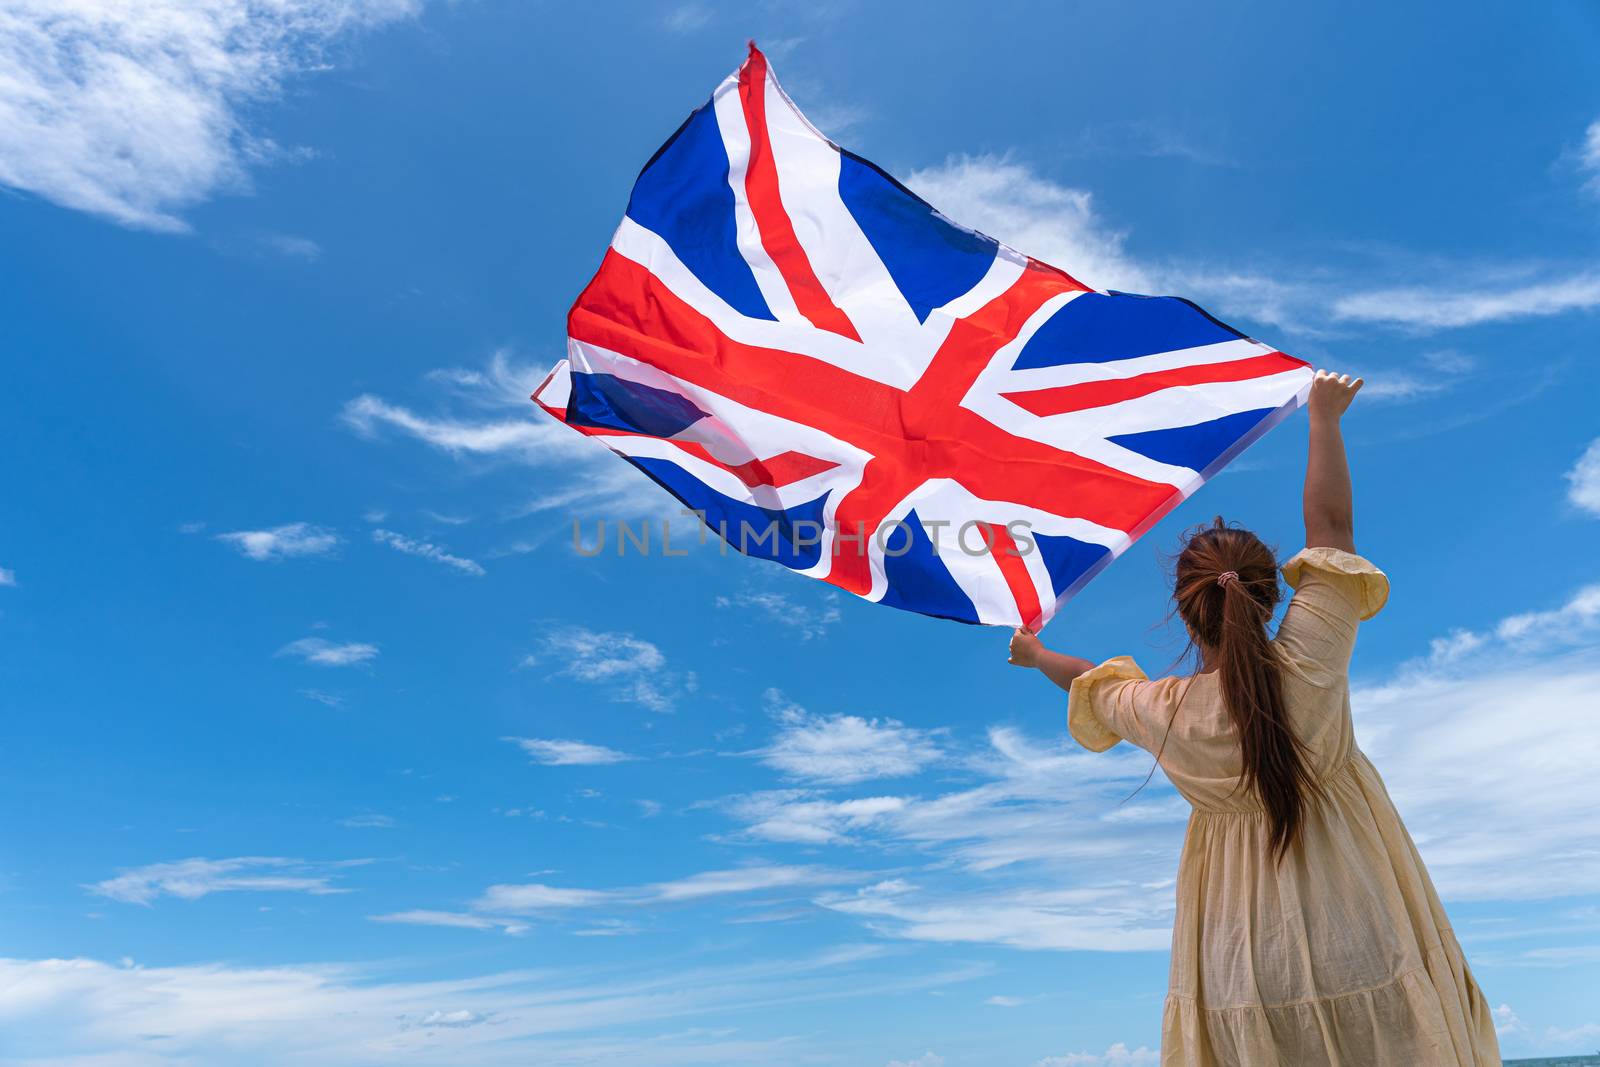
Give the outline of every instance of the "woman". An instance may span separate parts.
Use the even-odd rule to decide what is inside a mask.
[[[1306,548],[1281,568],[1295,593],[1273,638],[1266,632],[1280,597],[1274,553],[1252,533],[1217,522],[1190,535],[1176,563],[1175,601],[1201,659],[1200,674],[1149,681],[1128,656],[1099,664],[1049,651],[1025,628],[1012,635],[1010,663],[1037,668],[1069,693],[1068,729],[1084,747],[1101,752],[1124,738],[1151,752],[1193,809],[1179,866],[1170,984],[1163,1015],[1162,1067],[1233,1065],[1248,1067],[1479,1067],[1501,1063],[1489,1008],[1474,981],[1426,871],[1373,765],[1353,741],[1347,672],[1359,622],[1380,611],[1389,594],[1386,575],[1354,553],[1351,488],[1339,423],[1362,381],[1318,371],[1309,398],[1310,447],[1304,491]]]

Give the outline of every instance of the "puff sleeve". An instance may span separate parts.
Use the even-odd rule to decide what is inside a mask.
[[[1140,736],[1137,711],[1137,689],[1148,678],[1131,657],[1119,656],[1106,661],[1078,676],[1071,684],[1068,705],[1068,726],[1070,734],[1085,748],[1097,752],[1106,750],[1122,739],[1137,740]]]
[[[1347,672],[1359,623],[1376,615],[1387,602],[1390,587],[1387,576],[1364,557],[1332,547],[1305,548],[1281,567],[1287,583],[1296,590],[1279,629],[1277,641],[1281,649],[1304,666],[1342,678]]]

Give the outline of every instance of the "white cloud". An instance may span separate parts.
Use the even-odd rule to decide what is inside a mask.
[[[1127,235],[1098,214],[1091,192],[1059,184],[1008,155],[953,156],[942,164],[911,172],[905,183],[952,219],[1056,266],[1092,286],[1147,293],[1172,293],[1196,297],[1227,320],[1243,315],[1309,336],[1333,334],[1351,323],[1379,323],[1417,333],[1600,307],[1600,273],[1562,271],[1557,265],[1534,263],[1502,267],[1500,283],[1464,290],[1445,279],[1431,285],[1398,275],[1394,265],[1380,264],[1362,274],[1341,276],[1325,267],[1282,269],[1271,275],[1242,271],[1223,263],[1184,262],[1169,257],[1134,257],[1126,248]],[[1418,395],[1431,386],[1427,380],[1395,375],[1376,392],[1395,398]],[[1463,272],[1424,267],[1428,278],[1453,279]],[[1379,270],[1395,284],[1373,287],[1370,280]],[[1382,368],[1376,368],[1373,380],[1383,382]]]
[[[988,973],[975,964],[933,967],[908,975],[883,973],[872,947],[840,946],[801,955],[747,962],[706,964],[692,958],[670,966],[594,968],[573,976],[556,967],[418,981],[395,980],[392,968],[338,963],[265,967],[211,963],[153,968],[130,962],[118,966],[90,959],[0,960],[0,1019],[9,1047],[30,1050],[41,1067],[209,1067],[214,1064],[255,1063],[388,1067],[396,1063],[484,1067],[525,1067],[529,1064],[625,1063],[638,1067],[730,1067],[826,1058],[831,1046],[812,1037],[745,1038],[733,1029],[673,1025],[658,1033],[644,1028],[671,1020],[738,1018],[738,1013],[818,1002],[864,1003],[879,997],[944,988]]]
[[[558,437],[556,431],[571,436],[572,431],[552,421],[533,422],[531,400],[529,418],[469,422],[420,416],[406,408],[388,403],[372,395],[362,395],[347,403],[343,415],[345,421],[364,436],[375,436],[380,424],[403,430],[430,445],[450,453],[502,454],[507,453],[535,454]]]
[[[474,903],[472,907],[481,912],[522,914],[590,907],[616,902],[620,899],[618,891],[548,886],[539,883],[491,885]]]
[[[1576,726],[1600,714],[1600,584],[1580,589],[1560,608],[1510,616],[1483,632],[1457,631],[1434,645],[1432,657],[1409,664],[1388,684],[1356,687],[1352,695],[1359,741],[1378,767],[1441,892],[1448,899],[1534,899],[1588,892],[1600,881],[1600,858],[1579,829],[1600,823],[1600,794],[1592,786],[1592,769],[1600,759],[1600,738]]]
[[[1586,188],[1592,193],[1600,196],[1600,119],[1588,125],[1579,155],[1580,166],[1588,173]]]
[[[552,920],[589,912],[585,927],[570,931],[579,936],[609,936],[634,932],[635,927],[624,919],[591,916],[596,909],[636,909],[670,905],[689,905],[720,897],[773,893],[789,896],[863,880],[861,873],[814,865],[752,864],[742,867],[705,871],[674,880],[608,889],[555,886],[538,882],[490,885],[470,903],[467,912],[416,909],[369,917],[374,921],[485,930],[500,928],[510,935],[527,932],[526,916],[538,916]]]
[[[746,592],[731,596],[718,596],[715,601],[717,608],[732,609],[742,614],[759,613],[763,621],[786,627],[794,631],[803,641],[824,635],[829,627],[841,621],[841,613],[835,597],[826,593],[826,603],[817,609],[795,603],[785,593],[769,592]]]
[[[678,880],[653,884],[647,888],[645,899],[662,902],[688,901],[723,895],[747,893],[766,890],[837,884],[860,879],[860,874],[810,866],[772,865],[754,865],[746,867],[703,872]]]
[[[1095,755],[1083,751],[1059,734],[1043,746],[1011,728],[992,728],[985,749],[970,753],[945,751],[946,778],[974,778],[975,784],[925,794],[834,797],[818,789],[765,791],[725,799],[723,809],[743,824],[740,837],[815,845],[841,845],[867,852],[922,859],[917,873],[885,879],[857,891],[824,893],[814,899],[824,907],[857,917],[880,935],[941,942],[998,944],[1027,949],[1118,951],[1159,949],[1167,945],[1173,905],[1171,882],[1187,814],[1159,777],[1140,802],[1122,804],[1151,768],[1149,756],[1126,749]]]
[[[0,587],[15,587],[17,584],[14,570],[6,568],[0,567]]]
[[[932,1051],[928,1051],[912,1060],[893,1060],[888,1062],[887,1067],[944,1067],[945,1059]]]
[[[1589,446],[1566,476],[1570,484],[1567,497],[1572,504],[1593,514],[1600,515],[1600,438],[1596,438]]]
[[[267,232],[259,235],[257,239],[262,246],[286,258],[297,259],[307,262],[313,262],[321,257],[322,249],[318,243],[308,238],[290,234]]]
[[[1502,1038],[1515,1034],[1525,1033],[1525,1027],[1521,1020],[1516,1013],[1508,1004],[1502,1003],[1491,1011],[1494,1027],[1497,1036]]]
[[[187,230],[178,213],[222,190],[246,187],[249,167],[285,154],[271,140],[251,132],[245,123],[249,108],[276,95],[289,77],[326,66],[330,44],[350,33],[412,15],[420,8],[417,0],[141,0],[135,4],[94,0],[11,0],[0,11],[0,182],[68,207],[100,215],[126,225],[168,231]]]
[[[378,656],[379,650],[375,644],[353,642],[338,644],[319,637],[306,637],[286,644],[275,654],[298,657],[308,664],[330,667],[358,665],[369,662]]]
[[[575,626],[547,635],[544,655],[564,659],[563,673],[587,681],[605,681],[661,669],[665,664],[665,658],[656,645],[624,633],[603,633]]]
[[[808,865],[754,864],[743,867],[701,872],[675,880],[614,889],[595,889],[552,886],[540,883],[492,885],[471,904],[474,912],[522,915],[605,906],[632,907],[697,901],[715,897],[778,890],[830,886],[861,879],[858,873]]]
[[[482,930],[501,930],[514,936],[526,933],[530,928],[526,923],[518,920],[468,913],[417,909],[367,917],[372,921],[388,923]]]
[[[1361,394],[1363,401],[1377,400],[1401,402],[1434,396],[1451,388],[1451,382],[1438,377],[1425,377],[1406,371],[1379,371],[1366,381]]]
[[[1061,268],[1089,286],[1151,293],[1155,284],[1148,271],[1132,261],[1123,250],[1125,235],[1113,229],[1095,214],[1092,194],[1051,181],[1006,156],[953,156],[940,165],[912,171],[905,185],[957,223],[986,234],[1022,252]]]
[[[862,797],[839,800],[820,797],[815,792],[798,790],[776,790],[744,795],[727,804],[731,813],[746,823],[745,836],[776,842],[814,845],[848,843],[856,839],[859,832],[905,809],[913,801],[897,796]]]
[[[554,512],[600,516],[612,521],[642,517],[682,520],[678,502],[598,441],[577,432],[540,412],[529,398],[554,363],[516,364],[505,351],[495,351],[484,369],[446,368],[429,372],[425,381],[437,391],[430,399],[447,410],[440,414],[427,414],[368,393],[349,401],[342,412],[345,423],[364,438],[379,439],[385,431],[398,431],[462,462],[508,460],[546,471],[552,476],[517,512],[515,517]],[[543,542],[525,539],[510,551],[531,551]]]
[[[558,674],[584,681],[611,685],[614,699],[635,703],[658,712],[671,710],[680,691],[694,688],[693,675],[681,676],[667,668],[666,659],[656,645],[624,632],[598,632],[575,626],[567,626],[544,635],[539,652],[524,656],[522,667],[555,663]]]
[[[691,2],[679,5],[667,13],[661,20],[662,25],[672,33],[686,33],[703,27],[711,21],[713,12],[703,4]]]
[[[1600,1023],[1586,1023],[1571,1028],[1553,1027],[1546,1028],[1541,1040],[1543,1045],[1552,1049],[1564,1048],[1569,1049],[1581,1045],[1586,1048],[1591,1047],[1600,1036]]]
[[[1047,1057],[1036,1062],[1035,1067],[1155,1067],[1159,1062],[1159,1051],[1143,1046],[1130,1050],[1122,1041],[1112,1045],[1104,1053],[1068,1053],[1062,1056]]]
[[[942,755],[927,733],[890,719],[866,719],[851,715],[818,716],[786,701],[778,690],[767,690],[766,701],[782,726],[770,746],[757,752],[764,763],[790,777],[825,783],[844,784],[871,779],[915,775]]]
[[[313,864],[303,860],[277,857],[238,857],[218,860],[195,858],[155,864],[123,871],[114,877],[87,887],[97,894],[126,903],[148,904],[164,894],[191,901],[215,892],[236,891],[304,892],[318,895],[345,892],[330,884],[329,868],[347,866],[356,861],[334,864]]]
[[[875,930],[910,940],[950,943],[998,944],[1025,950],[1154,951],[1169,947],[1172,907],[1158,903],[1147,886],[1121,885],[1043,889],[1029,887],[954,889],[895,879],[869,886],[850,894],[824,895],[817,902],[833,910],[865,919]]]
[[[379,828],[386,829],[395,828],[399,823],[391,816],[375,813],[363,813],[340,820],[340,825],[347,828],[359,829],[368,828]]]
[[[303,522],[298,522],[263,530],[247,530],[227,532],[216,535],[216,539],[231,545],[248,558],[260,561],[270,561],[284,558],[325,554],[333,550],[340,542],[339,536],[332,531]]]
[[[595,765],[610,764],[632,760],[637,758],[603,746],[570,740],[509,737],[503,739],[519,744],[536,762],[547,765]]]
[[[1333,312],[1336,319],[1387,324],[1423,330],[1435,330],[1522,319],[1600,307],[1600,274],[1586,273],[1514,287],[1507,286],[1464,291],[1452,288],[1408,286],[1347,295],[1334,300]]]
[[[372,531],[372,538],[376,543],[385,544],[402,553],[429,559],[473,576],[482,576],[486,573],[483,567],[474,560],[454,555],[431,543],[419,541],[382,528]]]
[[[1543,649],[1569,644],[1582,643],[1591,639],[1593,630],[1600,625],[1600,583],[1581,588],[1561,607],[1553,610],[1523,613],[1505,618],[1494,630],[1495,637],[1506,643],[1526,648]]]

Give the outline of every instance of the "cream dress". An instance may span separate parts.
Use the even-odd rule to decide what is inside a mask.
[[[1300,839],[1278,865],[1267,852],[1267,819],[1254,797],[1239,789],[1240,753],[1215,673],[1150,681],[1128,656],[1113,659],[1079,676],[1070,687],[1069,729],[1081,745],[1098,752],[1123,739],[1156,753],[1167,776],[1193,807],[1179,866],[1169,991],[1163,1012],[1162,1067],[1478,1067],[1501,1064],[1490,1011],[1467,966],[1432,883],[1377,771],[1354,741],[1346,675],[1359,623],[1381,609],[1389,594],[1387,577],[1361,557],[1335,548],[1304,550],[1282,568],[1295,592],[1273,644],[1284,661],[1284,692],[1294,730],[1307,746],[1311,766],[1328,797],[1308,810]]]

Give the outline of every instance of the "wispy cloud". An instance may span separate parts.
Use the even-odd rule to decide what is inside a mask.
[[[1600,120],[1596,120],[1587,127],[1582,145],[1579,152],[1579,163],[1587,175],[1585,186],[1588,191],[1600,197]]]
[[[1058,183],[1010,155],[956,156],[908,175],[908,186],[954,220],[1055,265],[1096,287],[1147,293],[1173,293],[1198,297],[1225,318],[1241,315],[1310,336],[1336,335],[1356,324],[1376,324],[1415,334],[1589,309],[1600,306],[1600,275],[1589,269],[1535,262],[1498,268],[1498,277],[1465,289],[1456,282],[1463,269],[1419,268],[1409,276],[1393,266],[1346,275],[1320,264],[1314,267],[1287,265],[1274,275],[1221,262],[1200,263],[1159,255],[1134,256],[1127,248],[1127,232],[1100,215],[1091,192]],[[1392,279],[1392,284],[1373,285],[1374,275]]]
[[[654,1033],[651,1026],[684,1019],[729,1017],[739,1012],[827,1002],[859,1003],[886,996],[948,987],[986,975],[989,968],[972,964],[935,965],[909,974],[885,971],[872,947],[847,945],[754,961],[707,963],[688,957],[668,966],[592,968],[575,976],[560,967],[402,982],[385,969],[345,964],[257,967],[215,963],[179,966],[114,965],[90,959],[0,960],[0,1015],[6,1019],[7,1040],[60,1064],[125,1064],[134,1049],[139,1063],[336,1063],[353,1067],[378,1067],[395,1063],[522,1067],[528,1064],[625,1063],[639,1067],[729,1067],[822,1059],[837,1050],[810,1037],[746,1038],[736,1031],[675,1025]]]
[[[824,635],[829,627],[839,622],[842,616],[836,600],[830,593],[822,606],[814,607],[799,604],[783,593],[746,591],[732,596],[718,596],[714,602],[718,608],[727,609],[744,616],[759,615],[763,622],[780,626],[792,631],[804,641]]]
[[[1133,261],[1124,250],[1125,234],[1107,224],[1096,212],[1092,193],[1053,182],[1013,159],[1001,155],[954,156],[939,165],[914,171],[905,179],[908,187],[958,223],[987,234],[1027,254],[1058,266],[1094,287],[1151,292],[1156,284],[1146,269]]]
[[[1389,683],[1359,687],[1352,693],[1359,740],[1378,766],[1443,895],[1448,899],[1508,900],[1535,899],[1586,892],[1600,882],[1600,859],[1580,830],[1600,823],[1600,796],[1591,786],[1592,768],[1600,758],[1600,739],[1574,725],[1600,713],[1600,585],[1580,589],[1559,608],[1512,615],[1482,632],[1458,631],[1435,645],[1431,658],[1411,662]]]
[[[930,1050],[913,1059],[907,1060],[898,1059],[889,1061],[886,1067],[944,1067],[946,1062],[944,1057]]]
[[[304,522],[296,522],[268,529],[231,531],[216,535],[216,539],[232,546],[248,558],[259,561],[270,561],[293,557],[323,555],[332,551],[340,542],[340,537],[335,532]]]
[[[323,250],[318,243],[306,237],[290,234],[271,232],[258,234],[257,241],[261,246],[285,258],[296,259],[306,262],[313,262],[320,258]]]
[[[834,884],[859,880],[861,874],[814,866],[772,865],[753,865],[740,868],[703,872],[678,880],[653,884],[645,891],[645,899],[663,902],[688,901],[723,895]]]
[[[491,885],[472,905],[473,913],[525,915],[604,907],[626,907],[695,902],[712,898],[772,891],[801,890],[861,881],[861,873],[812,865],[752,864],[740,867],[699,872],[679,879],[624,888],[602,889],[551,886],[541,883]]]
[[[1145,1046],[1130,1049],[1125,1043],[1117,1042],[1101,1053],[1080,1052],[1048,1057],[1036,1062],[1032,1067],[1156,1067],[1160,1059],[1158,1051]]]
[[[896,878],[851,893],[821,896],[817,902],[836,911],[861,917],[883,932],[907,939],[933,942],[993,944],[1028,950],[1156,951],[1170,943],[1170,909],[1150,910],[1150,894],[1135,891],[1135,886],[1106,885],[1097,889],[1075,888],[1047,889],[1015,887],[951,892],[948,888],[922,886]]]
[[[1387,324],[1423,330],[1435,330],[1530,318],[1600,307],[1600,274],[1584,273],[1525,285],[1466,290],[1442,287],[1406,286],[1345,295],[1334,301],[1333,312],[1336,319]]]
[[[658,712],[671,711],[679,694],[695,687],[693,675],[682,676],[668,669],[666,658],[655,644],[624,632],[600,632],[570,626],[552,630],[543,637],[539,650],[524,657],[522,667],[555,665],[557,674],[588,682],[610,685],[614,700],[636,703]]]
[[[17,584],[15,572],[9,568],[0,567],[0,587],[15,587]]]
[[[551,922],[569,921],[569,932],[581,936],[606,936],[633,932],[637,928],[624,918],[594,914],[674,905],[685,906],[727,897],[756,895],[763,899],[803,897],[814,891],[862,881],[865,877],[858,872],[818,865],[753,863],[738,867],[704,871],[673,880],[613,888],[558,886],[539,882],[491,884],[462,911],[419,909],[369,917],[376,921],[485,930],[500,929],[511,934],[525,933],[529,916]]]
[[[570,431],[549,422],[548,426],[532,421],[531,410],[529,418],[469,421],[421,416],[404,407],[388,403],[372,395],[362,395],[347,403],[343,414],[345,422],[364,435],[375,436],[380,425],[399,429],[436,448],[453,454],[468,453],[487,455],[533,453],[558,440],[555,430]]]
[[[661,20],[662,26],[672,33],[686,33],[703,27],[711,21],[713,12],[703,4],[691,2],[678,5],[665,14]]]
[[[929,734],[891,719],[865,719],[852,715],[815,715],[788,700],[778,691],[770,688],[764,696],[769,711],[781,725],[771,744],[755,753],[765,764],[792,778],[831,784],[848,784],[870,779],[913,776],[942,755]]]
[[[1066,149],[1068,154],[1087,157],[1108,156],[1179,159],[1197,165],[1215,167],[1233,167],[1238,163],[1217,146],[1217,136],[1208,137],[1191,130],[1149,119],[1138,119],[1084,126],[1071,146]]]
[[[1600,515],[1600,438],[1596,438],[1588,447],[1565,477],[1569,483],[1567,499],[1575,506],[1596,515]]]
[[[97,214],[129,226],[171,231],[188,229],[179,213],[221,191],[246,188],[250,167],[287,155],[282,148],[248,128],[253,106],[276,95],[289,78],[327,66],[330,44],[347,34],[413,15],[420,0],[278,0],[266,4],[243,0],[143,0],[139,3],[61,3],[54,0],[11,0],[0,19],[0,169],[0,181],[73,209]]]
[[[546,765],[602,765],[628,761],[638,758],[603,746],[570,740],[507,737],[506,740],[517,744],[537,762]]]
[[[383,814],[367,812],[351,816],[340,820],[339,824],[345,828],[360,829],[392,829],[399,825],[393,817]]]
[[[490,886],[473,904],[478,911],[493,913],[526,914],[590,907],[622,901],[623,895],[619,891],[550,886],[538,883],[504,884]]]
[[[327,667],[336,667],[357,665],[369,662],[379,655],[379,648],[374,644],[358,642],[336,643],[320,637],[305,637],[289,643],[278,650],[277,655],[296,657],[309,664]]]
[[[425,380],[430,392],[424,403],[442,411],[432,414],[368,393],[349,400],[342,412],[343,421],[359,435],[376,441],[392,431],[403,434],[463,462],[477,461],[480,466],[504,460],[542,469],[553,477],[518,511],[519,516],[541,513],[583,511],[612,518],[677,516],[677,503],[664,496],[654,484],[599,443],[540,413],[529,398],[555,360],[531,364],[517,363],[504,351],[495,352],[483,369],[445,368],[428,373]]]
[[[376,543],[385,544],[399,552],[431,560],[473,576],[483,576],[487,571],[474,560],[454,555],[437,545],[427,542],[419,541],[389,530],[380,528],[372,531],[372,538]]]
[[[397,924],[435,926],[451,928],[481,930],[502,930],[509,935],[518,936],[527,932],[531,927],[521,920],[470,913],[417,909],[405,911],[368,916],[371,921]]]
[[[1491,649],[1496,656],[1509,652],[1528,654],[1593,643],[1600,630],[1600,583],[1579,588],[1560,608],[1520,613],[1508,617],[1481,633],[1458,628],[1432,641],[1428,658],[1407,664],[1407,677],[1456,664],[1474,656],[1481,658]]]
[[[348,861],[338,864],[314,864],[303,860],[277,857],[237,857],[226,859],[193,858],[172,862],[158,863],[123,871],[114,877],[87,887],[97,894],[125,903],[148,904],[164,894],[191,901],[216,892],[245,891],[300,892],[320,895],[346,891],[331,884],[332,870],[360,861]]]

